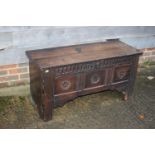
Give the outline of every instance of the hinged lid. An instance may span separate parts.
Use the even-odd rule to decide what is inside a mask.
[[[133,55],[137,54],[139,55],[143,53],[141,52],[135,48],[132,47],[120,41],[109,41],[107,42],[103,42],[87,44],[74,45],[72,46],[62,47],[46,49],[37,50],[29,51],[26,52],[27,55],[30,60],[31,61],[35,61],[39,66],[41,68],[51,67],[64,65],[76,63],[80,63],[85,62],[98,60],[116,57],[119,57]]]

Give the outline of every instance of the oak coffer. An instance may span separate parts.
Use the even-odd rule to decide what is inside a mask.
[[[64,105],[67,102],[77,97],[82,95],[89,94],[106,90],[118,90],[124,94],[124,99],[127,100],[132,93],[137,70],[138,61],[141,53],[140,51],[124,43],[117,40],[118,41],[111,41],[95,43],[75,45],[66,47],[53,48],[30,51],[26,52],[29,59],[30,75],[30,85],[32,98],[36,105],[41,118],[46,121],[52,119],[53,108]]]

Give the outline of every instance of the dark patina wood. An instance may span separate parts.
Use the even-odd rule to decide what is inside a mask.
[[[29,59],[30,67],[30,81],[32,98],[36,105],[41,118],[46,121],[52,119],[52,115],[54,107],[63,106],[67,102],[79,96],[93,93],[105,90],[118,90],[124,94],[124,98],[126,101],[133,91],[134,82],[136,77],[137,67],[140,54],[142,54],[140,51],[122,42],[118,41],[110,41],[106,42],[76,45],[72,46],[38,50],[26,52]]]

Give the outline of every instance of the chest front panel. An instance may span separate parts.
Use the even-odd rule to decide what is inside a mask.
[[[101,60],[93,62],[88,62],[80,64],[75,64],[64,66],[62,66],[54,68],[54,76],[55,74],[54,82],[55,86],[54,87],[54,94],[57,96],[61,96],[65,95],[79,92],[84,92],[85,90],[85,95],[88,90],[98,89],[100,90],[106,86],[110,84],[113,84],[128,81],[130,77],[130,73],[132,62],[132,58],[128,56],[128,60],[127,58],[121,58],[105,60]]]

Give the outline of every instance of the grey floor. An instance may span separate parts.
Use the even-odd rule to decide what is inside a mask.
[[[111,129],[115,128],[140,129],[150,129],[155,128],[155,78],[150,80],[146,77],[151,76],[155,77],[155,65],[151,65],[139,69],[141,73],[138,73],[137,79],[135,85],[133,96],[127,101],[122,101],[122,94],[115,91],[107,91],[95,94],[80,97],[60,108],[54,109],[54,115],[53,120],[48,122],[44,122],[40,120],[38,115],[35,109],[31,104],[28,97],[20,97],[16,96],[10,97],[0,97],[0,105],[4,105],[0,109],[0,128],[45,128],[50,129],[54,128],[58,129],[65,128],[90,128]]]

